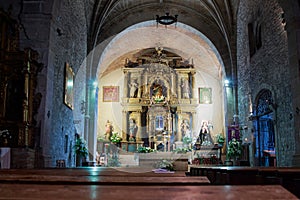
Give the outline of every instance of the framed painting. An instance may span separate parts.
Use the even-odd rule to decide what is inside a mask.
[[[202,104],[212,104],[212,88],[199,88],[199,103]]]
[[[74,87],[73,89],[74,81],[74,76],[75,76],[73,71],[69,63],[65,63],[65,72],[64,89],[64,103],[71,109],[73,109],[74,105]]]
[[[119,102],[119,86],[103,86],[103,102]]]

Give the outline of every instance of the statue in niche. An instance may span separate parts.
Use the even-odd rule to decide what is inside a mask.
[[[185,137],[190,137],[190,126],[187,119],[184,119],[181,124],[181,128],[182,136]]]
[[[138,84],[136,80],[135,79],[133,80],[132,81],[129,85],[130,89],[130,98],[136,98],[138,93]]]
[[[183,78],[182,81],[182,86],[181,84],[182,90],[182,96],[184,99],[188,99],[189,97],[190,91],[189,82],[187,78]]]
[[[131,118],[129,121],[129,141],[136,141],[136,136],[138,128],[137,124],[136,123],[135,119]]]
[[[205,146],[209,146],[213,145],[213,143],[210,133],[210,128],[213,126],[210,124],[208,124],[208,122],[204,120],[203,122],[202,120],[202,123],[199,135],[198,142],[200,142],[201,145]]]
[[[162,84],[159,82],[157,83],[153,83],[152,87],[151,88],[152,96],[152,100],[157,103],[162,102],[165,100],[164,92],[164,88]]]

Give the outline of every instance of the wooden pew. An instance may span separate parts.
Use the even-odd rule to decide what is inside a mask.
[[[121,171],[122,168],[118,169],[106,168],[91,168],[87,169],[84,168],[80,169],[51,169],[29,170],[24,169],[20,170],[0,170],[0,183],[15,183],[38,184],[83,184],[106,185],[153,185],[157,184],[172,185],[206,185],[210,183],[207,177],[203,176],[199,176],[195,177],[185,176],[185,173],[181,171],[172,173],[155,173],[151,171],[139,172],[136,170],[131,169],[131,171]]]
[[[58,199],[71,200],[78,199],[82,200],[91,199],[108,199],[112,200],[116,199],[133,200],[144,200],[155,199],[159,200],[164,199],[286,199],[293,200],[298,198],[281,186],[277,185],[250,185],[252,186],[239,185],[229,186],[225,185],[209,186],[211,185],[201,186],[166,186],[162,184],[154,186],[122,185],[62,185],[52,184],[48,185],[44,184],[1,184],[0,191],[1,195],[1,199],[11,200],[14,199],[40,199],[47,200]]]

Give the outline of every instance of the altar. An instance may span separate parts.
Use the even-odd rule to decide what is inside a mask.
[[[137,58],[136,62],[127,60],[123,69],[124,77],[124,92],[122,100],[122,111],[123,115],[122,120],[122,137],[124,142],[134,138],[136,142],[143,142],[143,146],[148,147],[163,152],[170,152],[175,149],[174,145],[177,141],[181,142],[184,137],[192,137],[192,130],[196,127],[195,110],[198,104],[197,97],[194,86],[195,77],[194,76],[196,72],[193,65],[185,62],[179,56],[167,51],[162,51],[162,47],[160,52],[155,49],[150,49],[147,53]]]

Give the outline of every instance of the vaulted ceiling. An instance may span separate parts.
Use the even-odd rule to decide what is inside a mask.
[[[99,0],[94,6],[92,22],[90,27],[89,44],[89,50],[91,51],[98,45],[109,39],[117,44],[119,52],[118,58],[109,57],[109,49],[106,49],[106,55],[102,59],[110,60],[105,65],[117,66],[117,63],[122,63],[125,57],[132,58],[136,52],[142,49],[153,47],[159,40],[168,41],[163,44],[172,51],[188,59],[191,53],[195,60],[199,59],[199,65],[204,66],[215,64],[220,65],[216,62],[218,58],[210,62],[205,61],[206,56],[213,52],[215,53],[215,58],[219,56],[227,76],[233,76],[236,62],[236,17],[239,0]],[[166,27],[162,26],[156,27],[156,15],[162,16],[169,12],[172,15],[178,15],[178,23],[176,27],[173,25]],[[136,38],[131,38],[132,42],[124,42],[131,37],[125,33],[127,33]],[[117,36],[120,32],[124,35],[112,39],[112,37]],[[189,42],[195,46],[184,46],[184,44],[189,44]],[[207,72],[216,75],[217,71]],[[195,55],[203,55],[197,59]],[[146,35],[148,40],[144,40]],[[123,42],[119,42],[121,37]],[[213,45],[216,49],[212,49]]]

